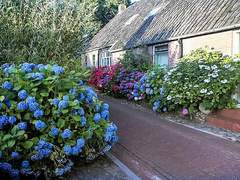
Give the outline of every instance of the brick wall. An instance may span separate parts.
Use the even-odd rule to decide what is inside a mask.
[[[196,37],[185,39],[183,39],[183,55],[189,54],[192,50],[193,50],[207,46],[210,48],[215,48],[213,49],[218,50],[225,54],[232,55],[233,55],[233,43],[234,45],[233,36],[234,32],[232,31],[226,31],[228,32],[224,32],[207,35]]]

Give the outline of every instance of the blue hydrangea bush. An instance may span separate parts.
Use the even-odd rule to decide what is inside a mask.
[[[99,100],[93,89],[87,86],[79,78],[82,73],[70,72],[65,72],[63,67],[56,65],[48,65],[24,63],[19,65],[3,64],[0,69],[0,85],[0,165],[0,176],[11,178],[26,177],[26,176],[35,177],[43,173],[49,177],[62,176],[66,173],[70,172],[74,164],[73,159],[84,161],[91,160],[98,155],[110,149],[113,144],[117,141],[117,126],[111,122],[109,116],[109,105]]]

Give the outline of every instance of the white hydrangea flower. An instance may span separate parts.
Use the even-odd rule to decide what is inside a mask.
[[[220,81],[222,84],[225,84],[229,81],[225,79]]]
[[[198,85],[194,85],[194,88],[198,88],[200,86]]]
[[[172,96],[168,95],[167,97],[167,101],[168,99],[170,101],[172,98]]]
[[[205,83],[209,83],[210,81],[210,79],[205,79],[204,81]]]
[[[203,67],[207,70],[210,70],[210,67],[209,66],[205,66]]]
[[[216,65],[214,65],[210,67],[212,68],[210,69],[214,70],[218,68]]]
[[[178,81],[173,81],[173,84],[178,84]]]
[[[213,91],[210,91],[206,94],[208,95],[212,95],[213,93]]]
[[[235,58],[234,57],[233,62],[240,62],[240,58]]]
[[[204,94],[207,93],[207,89],[202,89],[201,88],[200,93]]]
[[[218,76],[218,74],[217,73],[213,73],[212,76],[213,78],[217,78]]]
[[[231,67],[231,64],[225,64],[224,67],[225,68],[227,69]]]

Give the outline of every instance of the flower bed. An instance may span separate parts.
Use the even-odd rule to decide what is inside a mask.
[[[193,115],[196,111],[201,111],[206,113],[213,110],[227,108],[234,108],[237,102],[231,98],[238,84],[240,84],[240,60],[228,56],[224,56],[219,52],[199,49],[179,60],[179,62],[176,66],[169,69],[168,70],[161,67],[154,67],[144,74],[138,71],[127,72],[124,68],[121,68],[111,80],[113,89],[112,92],[117,92],[128,98],[137,101],[145,100],[151,104],[153,111],[162,112],[170,111],[181,112],[183,116]]]
[[[73,164],[73,159],[77,159],[82,161],[91,160],[99,154],[109,150],[117,140],[116,132],[117,128],[109,119],[109,105],[100,101],[94,91],[80,80],[81,73],[71,72],[65,72],[63,68],[57,65],[53,65],[31,64],[25,63],[18,66],[7,64],[2,65],[0,72],[1,78],[0,113],[0,176],[7,178],[16,178],[20,176],[25,176],[35,177],[43,173],[48,177],[61,176],[70,171]]]
[[[110,83],[113,79],[120,67],[119,63],[118,65],[108,66],[96,68],[93,70],[91,76],[89,80],[89,83],[97,89],[103,91],[101,92],[105,92],[109,91],[110,85]]]

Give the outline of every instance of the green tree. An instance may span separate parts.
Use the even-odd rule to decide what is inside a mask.
[[[118,12],[118,6],[121,4],[125,4],[127,7],[130,3],[130,1],[128,0],[97,0],[98,4],[98,7],[96,13],[96,17],[102,24],[103,25],[107,24]]]

